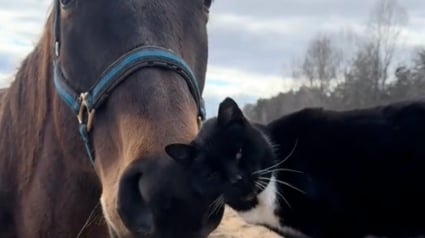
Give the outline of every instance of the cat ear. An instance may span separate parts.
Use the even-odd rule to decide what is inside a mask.
[[[170,144],[165,147],[165,149],[166,153],[178,163],[184,165],[190,165],[196,156],[196,148],[191,145],[185,144]]]
[[[242,123],[246,120],[242,112],[236,102],[231,98],[227,97],[224,101],[220,103],[219,108],[217,120],[218,120],[218,124],[222,126],[228,125],[234,123]]]

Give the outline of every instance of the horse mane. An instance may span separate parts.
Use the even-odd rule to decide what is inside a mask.
[[[21,160],[20,171],[27,172],[29,177],[33,167],[37,162],[37,158],[45,140],[44,132],[52,117],[50,114],[53,108],[52,100],[54,91],[52,79],[52,58],[53,54],[52,33],[53,14],[49,10],[49,14],[40,38],[33,50],[26,56],[18,68],[13,80],[8,88],[3,91],[1,96],[0,117],[0,131],[4,139],[4,143],[0,145],[0,151],[4,151],[4,160],[0,163],[6,163],[11,160]]]
[[[35,122],[37,129],[47,113],[49,102],[52,92],[52,66],[51,66],[53,50],[52,37],[52,31],[53,15],[50,11],[41,36],[36,46],[25,58],[20,65],[10,86],[2,99],[3,103],[9,104],[8,109],[14,115],[13,118],[27,116]]]

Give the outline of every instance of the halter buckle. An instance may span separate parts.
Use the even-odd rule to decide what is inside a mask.
[[[88,106],[87,102],[88,92],[84,92],[86,93],[81,93],[79,98],[80,104],[80,108],[77,117],[78,120],[80,125],[82,124],[86,124],[87,128],[87,132],[89,132],[91,130],[95,113],[95,109],[90,109]],[[86,120],[84,120],[85,116],[86,114],[87,116]]]
[[[198,128],[199,130],[202,126],[203,121],[201,116],[197,116],[197,122]]]
[[[60,45],[59,41],[55,41],[55,56],[58,57],[59,57],[60,51]]]

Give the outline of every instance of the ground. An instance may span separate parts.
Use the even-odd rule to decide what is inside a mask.
[[[280,237],[267,229],[260,226],[250,225],[246,224],[230,207],[226,207],[226,211],[223,219],[220,225],[214,233],[209,238],[280,238]]]

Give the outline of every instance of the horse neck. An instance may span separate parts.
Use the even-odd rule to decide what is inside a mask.
[[[72,170],[76,172],[84,172],[94,178],[94,171],[84,158],[87,156],[79,140],[75,117],[62,101],[55,91],[52,76],[52,65],[51,48],[40,43],[26,58],[16,74],[14,81],[1,100],[0,131],[4,139],[0,146],[4,159],[0,165],[6,162],[7,166],[0,166],[8,170],[14,170],[16,175],[23,174],[31,179],[31,175],[37,172],[37,168],[42,167],[49,170],[48,166],[60,166],[62,172]],[[47,42],[42,38],[40,42]],[[44,37],[48,38],[48,34]]]
[[[39,76],[43,70],[41,66],[39,49],[37,47],[23,62],[15,76],[15,80],[7,90],[2,98],[1,130],[2,135],[9,139],[0,145],[4,154],[8,152],[13,155],[15,161],[26,155],[25,152],[36,148],[38,143],[40,143],[40,135],[44,122],[47,118],[46,114],[48,110],[48,105],[43,102],[48,100],[49,95],[44,91],[40,91],[41,85]]]
[[[23,62],[15,77],[14,81],[1,98],[0,113],[0,131],[2,138],[0,145],[0,189],[0,203],[6,202],[11,210],[6,212],[14,217],[14,221],[27,229],[9,228],[18,230],[22,237],[29,237],[33,233],[48,231],[54,234],[64,231],[76,234],[81,228],[91,212],[95,208],[100,196],[100,186],[95,171],[87,160],[83,145],[78,137],[77,123],[75,117],[56,92],[52,80],[52,64],[50,58],[41,46],[37,46],[34,50]],[[106,230],[103,223],[92,228],[104,234]],[[45,217],[44,213],[33,212],[32,207],[37,207],[38,210],[49,211],[49,218]],[[96,217],[101,217],[99,208]],[[0,206],[0,218],[3,211]],[[43,237],[51,236],[43,233]],[[57,224],[59,217],[62,222]],[[50,227],[56,228],[49,231]]]

